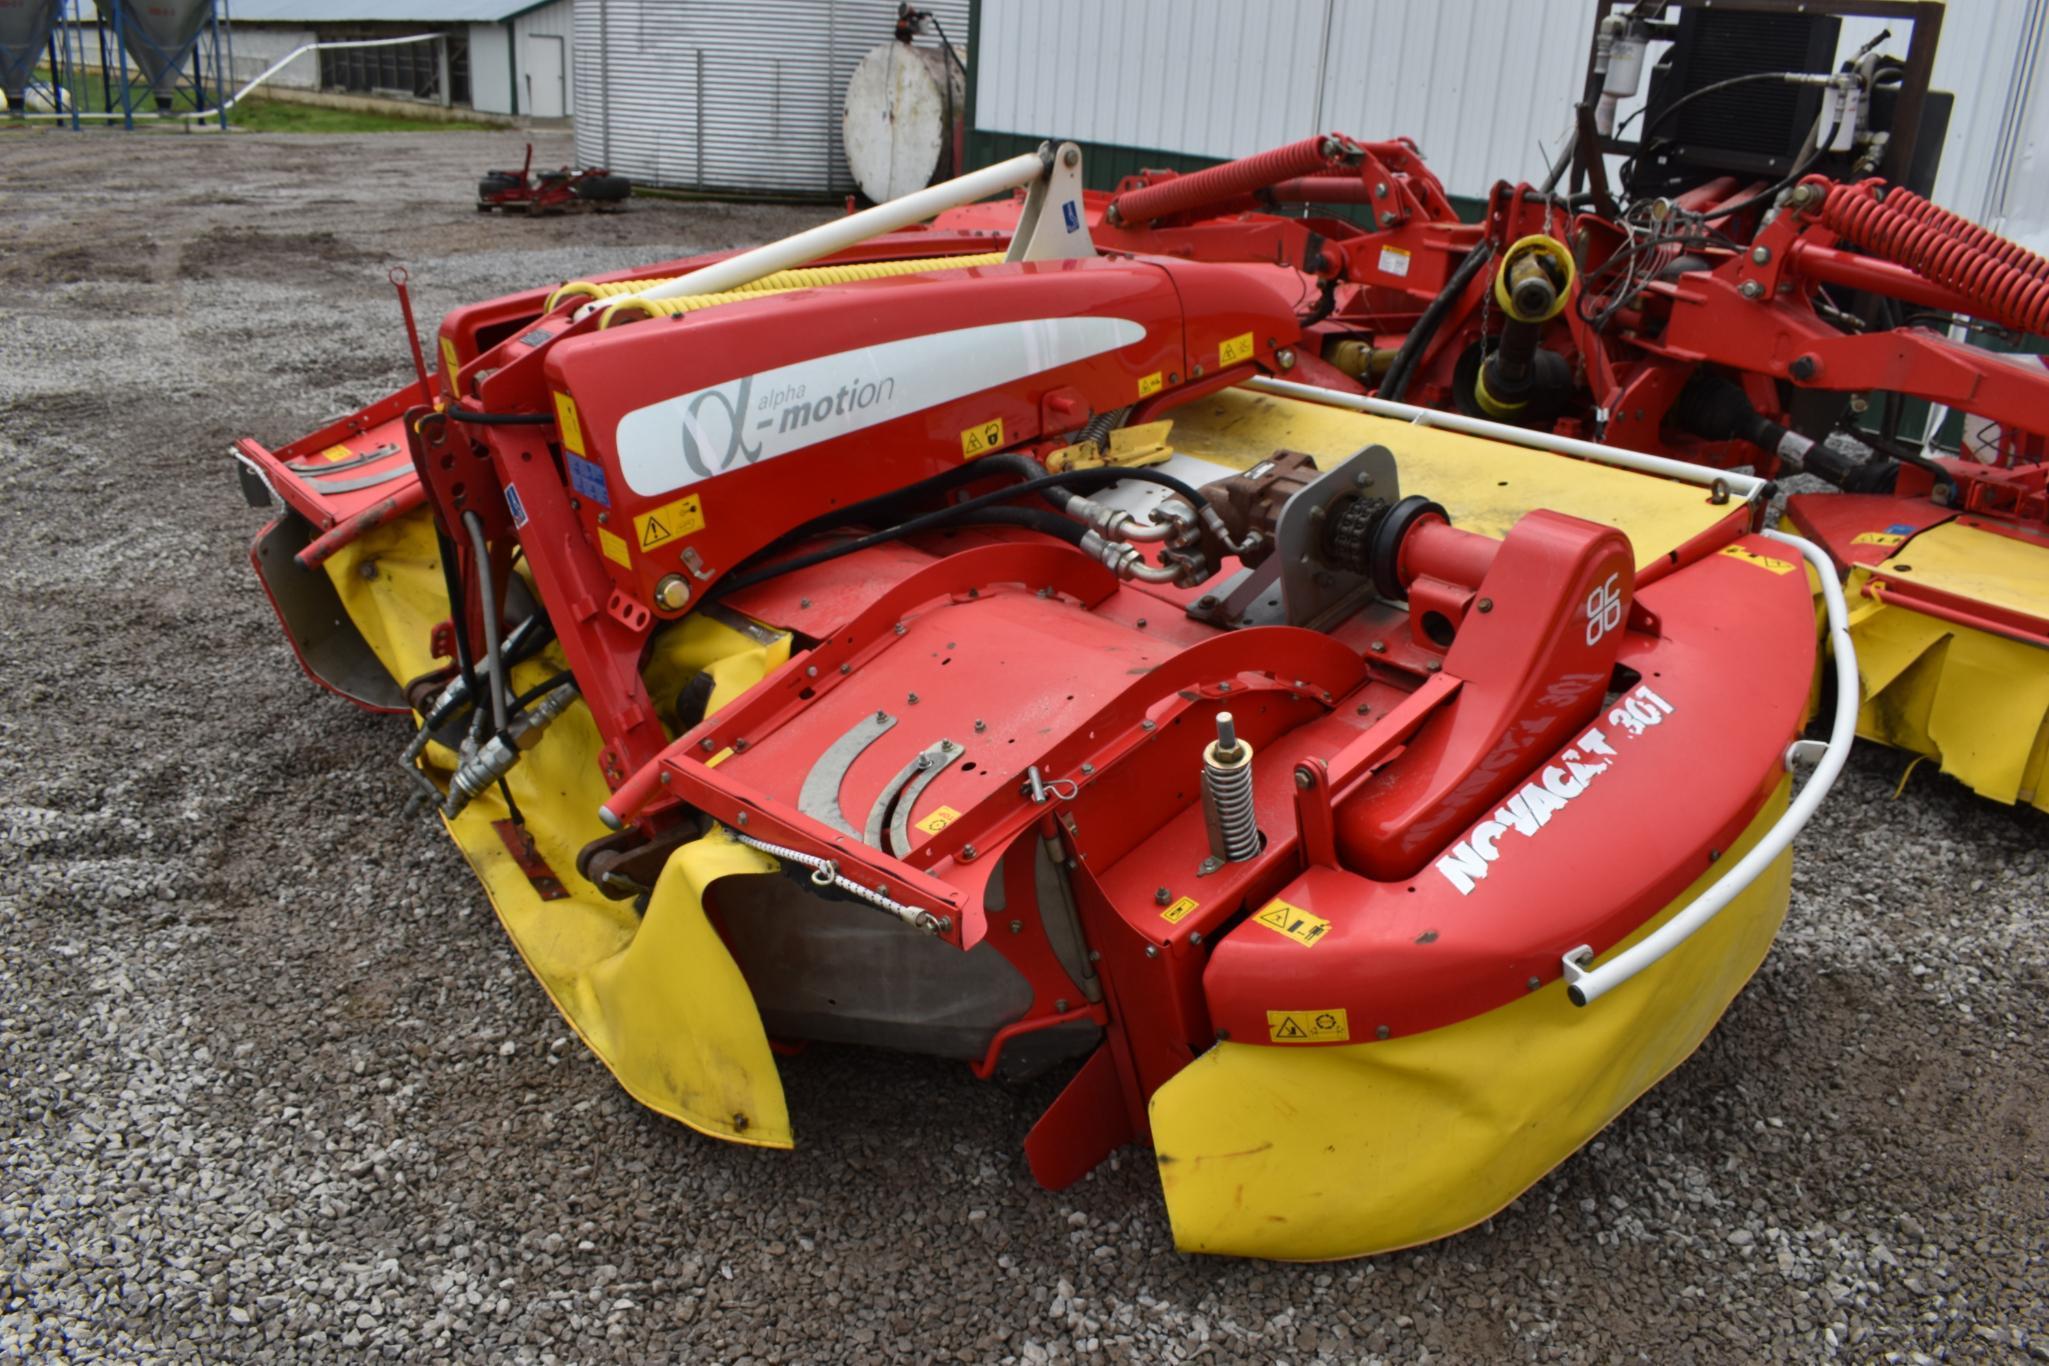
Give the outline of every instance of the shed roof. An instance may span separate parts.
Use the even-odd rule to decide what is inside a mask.
[[[320,23],[399,23],[429,26],[456,23],[499,22],[551,3],[569,3],[569,0],[234,0],[225,13],[235,22]]]

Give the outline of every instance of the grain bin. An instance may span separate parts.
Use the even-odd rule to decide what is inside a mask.
[[[128,54],[147,78],[159,110],[169,110],[183,69],[214,9],[213,0],[126,0],[115,7],[122,36]]]
[[[39,59],[49,42],[57,11],[57,0],[0,0],[0,92],[5,94],[8,111],[18,114],[23,110],[25,93]]]

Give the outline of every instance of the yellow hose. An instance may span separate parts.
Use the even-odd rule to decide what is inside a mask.
[[[742,296],[845,283],[867,279],[998,264],[1004,259],[1002,253],[981,254],[801,268],[776,272],[720,294],[651,301],[658,304],[675,304],[691,298],[697,302],[685,307],[637,311],[631,316],[656,316],[686,312],[706,306],[706,301],[729,302]],[[545,307],[551,312],[567,299],[586,298],[599,302],[631,295],[685,277],[675,276],[600,283],[576,280],[556,289]]]

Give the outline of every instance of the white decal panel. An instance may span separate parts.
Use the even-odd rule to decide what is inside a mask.
[[[618,421],[614,445],[628,487],[641,496],[660,496],[736,468],[782,456],[971,394],[1133,344],[1146,336],[1142,325],[1121,317],[1074,317],[998,323],[918,336],[820,357],[734,379],[636,409]]]
[[[1546,766],[1537,776],[1513,793],[1493,815],[1475,825],[1465,839],[1454,845],[1434,867],[1462,895],[1470,895],[1505,851],[1499,843],[1510,834],[1532,839],[1622,756],[1608,739],[1612,732],[1591,727],[1571,746],[1560,752],[1559,762]],[[1621,729],[1624,741],[1636,738],[1674,712],[1673,705],[1642,684],[1620,699],[1606,717],[1607,725]]]

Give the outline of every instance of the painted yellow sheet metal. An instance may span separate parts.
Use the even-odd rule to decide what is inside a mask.
[[[1420,493],[1444,505],[1457,526],[1499,538],[1532,508],[1545,508],[1621,529],[1633,542],[1639,569],[1710,527],[1731,511],[1731,504],[1713,505],[1705,489],[1530,449],[1294,399],[1233,389],[1174,410],[1172,441],[1178,451],[1230,467],[1247,468],[1281,448],[1309,452],[1323,467],[1370,444],[1385,444],[1396,456],[1403,494]]]
[[[538,850],[570,895],[543,902],[492,826],[507,813],[495,791],[479,798],[448,828],[486,887],[500,920],[521,956],[580,1037],[639,1102],[706,1134],[751,1146],[790,1147],[793,1133],[771,1052],[748,986],[704,912],[706,889],[720,877],[772,872],[775,860],[717,834],[685,846],[671,856],[642,916],[627,902],[606,898],[574,871],[577,850],[607,832],[594,813],[607,795],[596,760],[600,740],[586,708],[579,702],[556,721],[508,778]],[[426,650],[431,626],[448,615],[432,526],[423,512],[369,533],[328,561],[329,573],[353,621],[397,679],[411,679],[437,666]],[[647,673],[655,697],[672,698],[683,680],[703,669],[715,679],[708,710],[724,705],[788,657],[788,636],[743,621],[729,625],[699,614],[658,637]],[[553,649],[514,669],[515,688],[531,687],[562,666]],[[428,758],[446,764],[450,756],[435,745]]]
[[[1899,601],[1879,603],[1863,593],[1872,571],[1853,568],[1845,590],[1852,608],[1850,631],[1858,657],[1864,698],[1858,728],[1860,736],[1939,760],[1941,769],[1990,799],[2049,810],[2049,650],[1930,617]],[[1951,591],[1971,593],[1967,580],[1990,581],[1990,573],[1967,567],[1941,585]],[[1923,559],[1918,549],[1932,532],[1914,538],[1907,559],[1919,580]],[[1948,560],[1931,557],[1927,563],[1950,567]]]
[[[1187,1251],[1318,1261],[1373,1254],[1448,1236],[1492,1216],[1554,1167],[1693,1052],[1761,962],[1784,918],[1790,891],[1791,852],[1675,952],[1583,1010],[1569,1005],[1560,982],[1475,1019],[1412,1037],[1329,1047],[1285,1047],[1233,1042],[1219,1043],[1156,1092],[1149,1106],[1158,1166],[1177,1246]],[[1789,785],[1783,782],[1733,851],[1739,858],[1785,808]],[[1707,886],[1726,860],[1628,940],[1634,943]]]
[[[2049,620],[2049,548],[1952,520],[1917,534],[1891,556],[1882,567],[1887,574],[1977,602]]]

